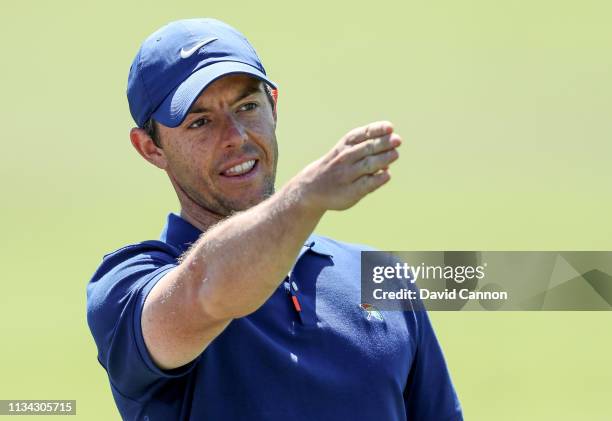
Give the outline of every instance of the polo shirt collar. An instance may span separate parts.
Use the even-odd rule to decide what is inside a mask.
[[[192,243],[193,243],[198,239],[202,232],[202,231],[175,213],[169,213],[167,219],[166,224],[164,227],[160,236],[160,240],[182,250],[188,249]]]
[[[169,213],[164,227],[160,236],[160,240],[184,251],[188,249],[199,237],[203,232],[175,213]],[[320,255],[327,256],[331,258],[333,254],[331,249],[324,239],[315,234],[311,234],[304,245],[300,253],[300,257],[305,252],[309,250]]]
[[[321,237],[315,234],[311,234],[304,245],[304,247],[309,249],[314,252],[321,255],[327,256],[331,258],[333,257],[333,254],[331,248]]]

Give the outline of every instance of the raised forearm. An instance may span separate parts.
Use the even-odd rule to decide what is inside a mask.
[[[302,194],[300,184],[295,178],[274,195],[251,209],[237,214],[221,222],[202,235],[185,257],[182,263],[183,274],[200,283],[198,288],[200,301],[204,311],[216,319],[229,319],[245,316],[258,309],[271,295],[289,271],[306,239],[314,229],[325,211],[312,205]]]

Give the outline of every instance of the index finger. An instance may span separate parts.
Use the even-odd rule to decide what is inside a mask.
[[[389,134],[393,132],[393,126],[391,122],[387,121],[377,121],[364,126],[356,128],[350,131],[345,137],[345,143],[348,145],[354,145],[362,142],[366,140],[383,136]]]
[[[375,155],[397,147],[401,144],[402,138],[396,133],[394,133],[389,135],[389,134],[360,143],[350,148],[347,148],[344,152],[347,161],[354,163],[370,155]]]

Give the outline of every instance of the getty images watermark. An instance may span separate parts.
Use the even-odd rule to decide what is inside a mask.
[[[556,251],[510,252],[460,251],[380,252],[366,251],[362,253],[361,278],[361,301],[382,310],[612,310],[612,251]]]

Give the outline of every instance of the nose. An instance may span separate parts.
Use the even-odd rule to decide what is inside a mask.
[[[224,148],[240,147],[247,139],[246,127],[231,113],[226,113],[223,120],[223,124],[221,136],[221,146]]]

